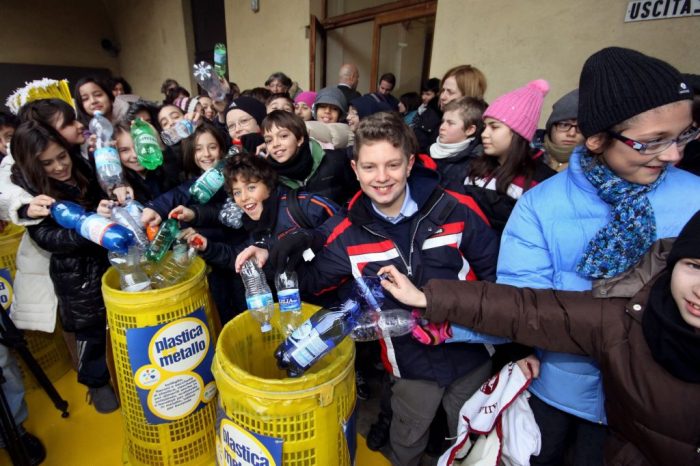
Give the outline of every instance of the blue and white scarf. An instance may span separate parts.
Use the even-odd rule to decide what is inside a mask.
[[[667,172],[665,167],[655,182],[648,185],[632,183],[621,178],[604,164],[596,160],[590,154],[582,154],[580,161],[581,167],[585,176],[597,190],[598,196],[611,207],[609,223],[599,230],[587,246],[582,257],[577,266],[577,272],[591,279],[608,278],[616,276],[635,265],[656,239],[656,225],[654,212],[647,195],[663,181]]]

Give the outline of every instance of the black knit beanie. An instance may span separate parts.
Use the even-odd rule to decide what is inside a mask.
[[[255,119],[258,125],[261,125],[266,115],[266,106],[256,99],[248,96],[241,96],[240,98],[234,99],[226,111],[226,116],[231,110],[238,109],[247,113]]]
[[[673,245],[671,250],[667,258],[667,267],[670,271],[680,259],[687,258],[700,258],[700,211],[698,211],[688,222],[683,228]]]
[[[584,137],[589,137],[606,130],[636,115],[660,106],[681,100],[692,99],[692,90],[675,68],[665,62],[633,50],[616,47],[604,48],[589,57],[582,69],[579,85],[579,97],[578,120],[579,127]]]

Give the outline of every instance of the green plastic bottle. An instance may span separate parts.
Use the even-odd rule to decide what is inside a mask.
[[[180,232],[178,220],[175,218],[177,214],[174,214],[164,222],[163,222],[157,234],[149,246],[145,254],[146,257],[149,261],[158,263],[163,259],[178,236]]]
[[[163,154],[159,145],[157,136],[152,127],[140,118],[136,118],[132,124],[130,133],[133,141],[134,147],[139,163],[148,170],[153,170],[162,165],[163,161]]]
[[[216,72],[218,76],[225,79],[227,72],[227,50],[225,44],[221,43],[216,43],[214,50],[214,67]]]

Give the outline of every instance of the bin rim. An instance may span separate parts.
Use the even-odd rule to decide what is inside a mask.
[[[226,379],[226,383],[239,391],[248,395],[269,399],[288,399],[292,395],[294,399],[311,398],[326,391],[328,386],[334,387],[347,376],[348,372],[354,369],[354,351],[347,365],[330,379],[325,379],[321,382],[317,383],[321,376],[335,367],[331,365],[314,374],[305,374],[297,378],[269,379],[255,376],[235,365],[234,373],[239,375],[244,374],[247,382],[255,382],[261,389],[249,383],[244,383],[236,378],[221,365],[219,353],[215,352],[212,364],[212,369],[216,379],[219,374]],[[296,385],[301,385],[293,390],[288,389]],[[350,342],[343,342],[337,348],[346,343],[353,344]]]
[[[338,372],[343,374],[354,368],[355,353],[354,348],[354,343],[350,338],[346,338],[329,353],[322,358],[326,358],[333,353],[338,353],[335,360],[319,371],[304,373],[301,377],[267,378],[257,376],[244,369],[229,358],[223,347],[228,333],[235,332],[237,328],[235,324],[237,319],[247,319],[254,320],[248,311],[245,311],[226,324],[221,331],[217,342],[213,364],[213,370],[225,373],[228,378],[236,382],[238,386],[261,393],[276,393],[281,391],[290,392],[304,392],[318,386],[322,386],[326,380],[336,378],[330,375]]]
[[[103,274],[101,282],[104,298],[116,303],[129,304],[133,304],[136,298],[141,301],[147,303],[151,301],[160,301],[174,295],[178,295],[187,288],[191,288],[197,285],[195,282],[205,279],[206,265],[205,261],[200,257],[196,257],[192,265],[193,275],[189,278],[173,286],[161,289],[152,289],[143,291],[129,292],[110,286],[109,281],[115,276],[114,280],[119,281],[119,272],[112,266]]]

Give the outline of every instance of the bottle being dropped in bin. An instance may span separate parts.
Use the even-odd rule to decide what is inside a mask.
[[[274,308],[274,303],[271,291],[267,283],[265,275],[261,268],[254,261],[249,259],[243,263],[240,273],[242,279],[245,286],[246,294],[245,293],[248,310],[252,315],[260,324],[261,328],[261,332],[265,333],[271,330],[271,320]]]
[[[276,285],[280,314],[280,324],[285,335],[290,335],[303,321],[303,316],[301,310],[301,300],[299,290],[297,274],[293,271],[290,272],[284,271],[276,277]]]
[[[148,246],[149,242],[145,232],[144,228],[140,223],[140,209],[136,206],[132,206],[130,209],[130,204],[139,204],[138,202],[131,200],[124,207],[116,205],[112,208],[111,215],[111,219],[118,224],[127,228],[134,234],[136,244],[141,250],[145,250]],[[137,213],[137,217],[133,215]]]
[[[362,313],[351,332],[350,336],[353,340],[363,342],[368,341],[379,340],[389,336],[391,338],[405,335],[411,333],[418,323],[417,318],[412,315],[412,313],[404,309],[392,309],[379,312],[370,311]]]
[[[222,43],[216,43],[215,45],[213,57],[214,64],[214,68],[218,76],[226,80],[227,68],[227,52],[226,45]]]
[[[320,309],[296,329],[279,345],[274,354],[279,368],[287,370],[287,374],[291,377],[296,377],[300,376],[327,353],[339,344],[344,338],[350,334],[363,313],[374,312],[383,300],[383,292],[379,283],[379,277],[357,277],[355,281],[355,286],[349,295],[340,306]]]
[[[352,330],[361,312],[360,303],[354,299],[346,299],[340,306],[320,309],[290,334],[278,347],[274,353],[279,369],[286,369],[288,376],[293,377],[299,377],[315,363],[339,344]]]
[[[226,90],[221,82],[212,65],[205,61],[201,61],[193,66],[193,74],[197,82],[208,94],[211,99],[215,101],[223,101],[226,96]]]
[[[224,225],[236,229],[240,229],[243,225],[242,221],[243,209],[239,206],[229,197],[226,200],[219,213],[219,221]]]
[[[189,189],[190,196],[197,202],[201,204],[207,203],[223,186],[225,181],[223,173],[223,168],[226,162],[226,159],[242,151],[240,140],[234,140],[233,144],[226,154],[225,158],[219,161],[215,166],[208,169],[198,177]]]
[[[89,128],[92,134],[96,135],[96,148],[94,152],[94,157],[98,181],[104,192],[111,195],[113,188],[127,185],[124,180],[123,171],[119,155],[117,151],[110,143],[113,133],[113,127],[109,120],[103,116],[101,112],[96,111],[89,124]]]
[[[86,212],[83,207],[72,202],[64,201],[57,201],[51,208],[51,213],[56,222],[62,227],[75,230],[83,237],[111,251],[115,251],[125,254],[130,246],[134,243],[134,236],[132,232],[126,228],[112,221],[93,212]]]
[[[164,143],[169,146],[172,146],[189,137],[192,135],[199,124],[199,121],[195,122],[188,119],[180,119],[168,129],[164,129],[161,133],[161,138]]]
[[[180,282],[190,268],[197,254],[193,246],[188,247],[185,242],[178,242],[174,245],[171,255],[159,264],[151,278],[153,288],[160,289],[175,285]],[[193,245],[201,245],[201,240],[198,238],[193,238]]]
[[[170,248],[180,234],[179,224],[177,218],[176,219],[177,214],[174,214],[163,223],[146,251],[145,255],[148,260],[152,262],[159,262],[163,259]]]
[[[154,170],[163,164],[163,154],[159,145],[157,135],[151,126],[140,118],[136,118],[131,126],[130,132],[139,164],[149,170]]]
[[[140,261],[141,253],[138,248],[131,246],[126,254],[122,254],[114,252],[109,252],[108,257],[109,261],[120,274],[120,285],[122,291],[131,292],[145,291],[151,289],[151,282],[147,275],[140,267]]]

